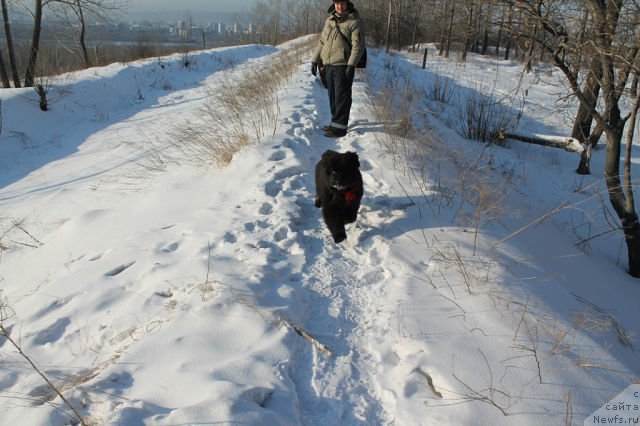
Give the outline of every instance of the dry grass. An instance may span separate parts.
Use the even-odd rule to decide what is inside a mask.
[[[207,92],[207,100],[199,113],[182,123],[169,134],[174,148],[173,155],[180,155],[201,164],[213,164],[219,167],[223,167],[230,163],[236,153],[249,144],[261,142],[275,134],[278,125],[279,107],[278,91],[289,81],[299,65],[305,60],[305,46],[295,46],[278,53],[267,62],[255,65],[242,75],[235,70],[234,76],[241,75],[237,80],[229,79],[227,83]],[[172,155],[169,151],[165,151],[164,155]]]

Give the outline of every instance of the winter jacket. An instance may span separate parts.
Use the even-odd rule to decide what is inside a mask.
[[[324,28],[321,34],[318,46],[314,52],[312,62],[321,63],[325,65],[350,65],[355,67],[359,60],[364,50],[365,44],[361,20],[359,14],[350,2],[349,9],[343,16],[337,16],[334,12],[333,5],[329,10],[330,15],[325,22]],[[344,36],[340,35],[339,30]]]

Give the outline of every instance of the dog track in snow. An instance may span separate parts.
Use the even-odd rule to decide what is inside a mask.
[[[267,260],[263,263],[264,282],[272,286],[270,290],[261,289],[264,293],[262,302],[267,305],[271,299],[282,302],[280,295],[288,295],[286,304],[276,308],[292,323],[304,330],[332,351],[333,355],[329,358],[301,338],[289,374],[296,385],[303,424],[311,425],[369,423],[379,423],[385,416],[382,402],[373,397],[371,371],[376,365],[362,345],[366,341],[367,328],[380,321],[376,314],[364,312],[375,304],[366,288],[369,284],[384,281],[389,276],[380,265],[382,255],[375,244],[363,244],[366,240],[376,236],[371,230],[382,219],[377,216],[392,211],[369,206],[368,186],[375,191],[382,185],[366,173],[375,167],[361,155],[361,170],[365,176],[365,197],[358,220],[347,228],[348,240],[340,245],[334,244],[324,225],[320,211],[314,205],[314,165],[325,149],[352,150],[361,153],[367,151],[350,135],[337,141],[316,136],[319,128],[315,94],[309,93],[302,105],[284,121],[291,138],[274,147],[275,152],[284,154],[272,155],[276,169],[268,175],[263,191],[272,199],[272,210],[264,220],[272,230],[271,240],[263,239],[257,246]],[[290,166],[291,161],[298,161],[298,165]],[[304,407],[315,407],[307,412]]]

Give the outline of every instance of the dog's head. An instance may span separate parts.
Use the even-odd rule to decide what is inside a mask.
[[[360,184],[359,159],[357,154],[353,152],[340,153],[329,150],[322,155],[322,162],[328,178],[329,187],[337,191],[344,191],[351,190]]]

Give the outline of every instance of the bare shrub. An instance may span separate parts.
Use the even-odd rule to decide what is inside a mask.
[[[42,84],[39,83],[34,86],[35,91],[38,96],[39,102],[39,106],[42,112],[43,111],[48,111],[48,103],[47,96],[48,90],[50,86],[46,86]]]
[[[460,135],[468,139],[484,142],[495,142],[500,131],[508,131],[515,128],[519,119],[519,114],[511,109],[511,107],[504,106],[492,96],[475,91],[471,93],[458,103],[456,109],[458,116],[457,125],[456,129]]]
[[[449,78],[437,75],[431,80],[432,84],[427,90],[427,96],[432,100],[443,103],[448,104],[452,101],[454,93],[454,86],[453,81]]]

